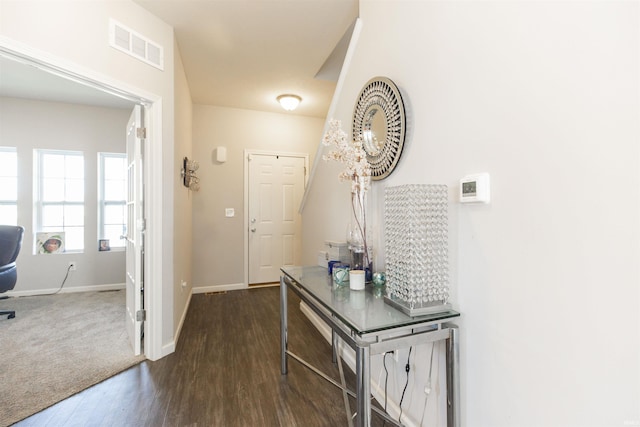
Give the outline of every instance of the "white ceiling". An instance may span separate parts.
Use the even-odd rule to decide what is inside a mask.
[[[105,92],[48,72],[35,66],[14,58],[0,55],[0,96],[59,102],[116,108],[122,108],[131,109],[134,103]]]
[[[301,96],[303,101],[293,114],[325,118],[335,88],[335,84],[358,11],[358,0],[133,0],[173,27],[194,103],[284,113],[275,98],[282,93],[292,93]],[[48,73],[35,67],[0,56],[0,96],[6,96],[106,106],[117,108],[131,108],[132,102]]]
[[[181,0],[133,0],[174,28],[177,41],[194,103],[265,111],[284,112],[275,100],[279,94],[292,93],[301,96],[303,100],[295,114],[325,118],[332,97],[339,70],[324,70],[323,76],[332,80],[315,78],[342,38],[358,16],[358,0],[209,0],[205,1]],[[338,62],[341,67],[346,47],[344,43],[336,54],[341,57]]]

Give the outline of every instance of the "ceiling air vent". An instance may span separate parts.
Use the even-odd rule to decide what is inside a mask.
[[[130,55],[140,60],[161,70],[164,70],[163,59],[163,48],[159,45],[151,41],[147,38],[121,24],[111,18],[109,28],[109,40],[110,46],[114,48]]]

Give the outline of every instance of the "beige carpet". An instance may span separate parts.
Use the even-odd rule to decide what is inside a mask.
[[[125,328],[125,292],[121,291],[73,293],[44,296],[13,298],[0,301],[0,309],[16,309],[16,319],[0,318],[0,426],[10,425],[142,361],[144,357],[134,357]]]

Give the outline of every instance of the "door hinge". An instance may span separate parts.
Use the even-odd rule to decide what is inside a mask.
[[[140,310],[136,312],[136,321],[145,321],[146,319],[146,310]]]
[[[143,128],[137,128],[136,130],[136,134],[137,138],[141,139],[145,139],[146,137],[146,128],[142,127]]]

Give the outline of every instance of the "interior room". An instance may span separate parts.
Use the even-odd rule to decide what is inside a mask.
[[[21,265],[19,295],[55,292],[61,285],[70,262],[76,262],[76,270],[67,280],[66,287],[91,286],[95,289],[108,289],[112,285],[124,283],[124,251],[117,240],[112,242],[110,251],[98,251],[98,202],[97,197],[98,179],[98,152],[124,153],[125,147],[123,137],[130,110],[17,98],[4,97],[1,105],[2,135],[3,141],[19,141],[15,146],[20,163],[19,224],[28,224],[33,217],[34,207],[30,201],[32,192],[34,171],[33,149],[83,151],[85,161],[86,187],[92,189],[85,200],[85,219],[87,223],[83,244],[86,251],[79,253],[70,253],[60,257],[38,255],[35,247],[36,238],[32,227],[26,227],[24,252],[20,259]]]
[[[24,296],[54,291],[72,262],[77,266],[64,288],[68,294],[128,288],[126,255],[133,249],[99,250],[97,194],[87,190],[83,253],[37,254],[37,207],[32,197],[35,177],[34,149],[84,151],[86,188],[97,188],[98,152],[126,153],[128,119],[135,104],[142,108],[144,133],[136,134],[144,153],[138,182],[144,187],[143,221],[144,251],[134,269],[145,278],[141,300],[131,302],[133,327],[146,363],[164,364],[185,345],[197,346],[191,331],[209,332],[207,323],[188,323],[207,311],[206,300],[218,295],[238,304],[249,295],[269,295],[267,311],[277,317],[277,287],[251,286],[280,281],[280,267],[325,265],[333,244],[347,242],[353,186],[339,178],[344,166],[324,159],[332,150],[322,143],[336,118],[350,139],[360,93],[372,78],[387,78],[397,87],[404,111],[404,143],[388,176],[372,181],[367,191],[372,270],[391,274],[393,254],[386,241],[388,192],[403,185],[439,185],[446,199],[447,303],[459,316],[452,319],[459,347],[455,415],[450,417],[448,349],[441,343],[422,343],[370,356],[370,393],[400,425],[519,426],[640,426],[640,138],[640,3],[627,1],[524,1],[321,0],[210,2],[135,0],[76,1],[0,0],[0,55],[124,102],[118,106],[90,105],[3,92],[0,98],[0,147],[15,147],[18,160],[17,219],[26,229],[17,262],[18,280],[1,307]],[[296,159],[298,182],[285,199],[269,206],[288,206],[298,221],[292,250],[278,254],[253,247],[254,219],[252,170],[265,158]],[[332,330],[311,305],[289,299],[289,317],[322,338],[303,351],[314,360],[331,365]],[[466,204],[462,181],[483,176],[491,198]],[[342,351],[348,379],[357,374],[358,353]],[[281,330],[255,341],[279,354]],[[297,110],[283,110],[276,97],[292,93],[301,99]],[[278,359],[270,372],[285,387],[295,387],[297,371],[279,377]],[[144,53],[120,45],[122,31],[145,45]],[[3,329],[14,319],[0,318],[0,349]],[[215,363],[226,363],[220,354],[210,354]],[[0,80],[9,69],[0,61]],[[342,396],[330,384],[325,393]],[[261,271],[252,271],[258,253]],[[224,304],[215,308],[233,318]]]

